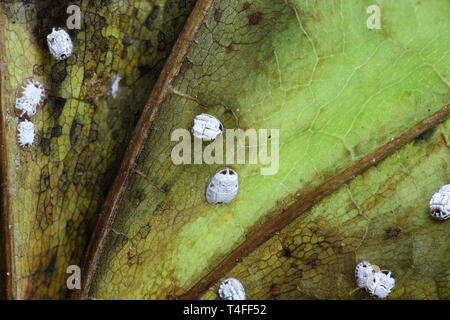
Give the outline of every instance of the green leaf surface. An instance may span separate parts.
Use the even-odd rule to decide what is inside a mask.
[[[445,297],[448,262],[439,260],[449,251],[443,240],[436,243],[438,253],[421,276],[419,268],[429,262],[417,262],[407,271],[408,254],[420,254],[433,239],[446,239],[445,223],[440,225],[430,221],[424,210],[431,194],[439,185],[448,182],[448,148],[435,132],[431,141],[407,146],[382,164],[383,169],[372,168],[344,186],[351,176],[345,176],[347,172],[361,173],[372,151],[376,154],[372,166],[424,130],[437,125],[423,120],[436,112],[441,121],[448,117],[449,89],[449,44],[446,38],[450,29],[448,16],[450,4],[447,0],[413,1],[377,1],[382,13],[382,29],[369,30],[365,24],[369,16],[366,11],[373,1],[239,0],[200,0],[189,19],[187,31],[177,42],[187,53],[173,52],[143,114],[131,152],[125,158],[123,175],[115,181],[116,187],[102,213],[105,222],[97,227],[97,238],[92,241],[83,298],[160,299],[197,296],[222,276],[222,271],[232,267],[233,259],[245,259],[245,248],[251,248],[268,236],[266,226],[272,222],[285,221],[302,213],[295,210],[300,207],[306,209],[335,187],[343,186],[314,210],[287,228],[300,232],[291,238],[299,238],[315,227],[324,241],[329,232],[348,224],[348,234],[341,233],[335,238],[346,246],[342,254],[352,255],[343,265],[338,263],[338,248],[327,247],[325,252],[316,242],[310,244],[319,259],[330,257],[325,271],[310,267],[304,284],[300,278],[302,297],[348,298],[355,261],[363,257],[376,259],[374,263],[391,269],[400,268],[400,281],[405,297]],[[239,174],[240,189],[237,197],[226,206],[214,207],[205,202],[205,188],[211,177],[223,164],[174,165],[170,152],[177,143],[170,140],[171,134],[177,128],[189,129],[194,116],[205,111],[219,118],[226,128],[259,129],[279,129],[279,142],[274,139],[268,143],[279,145],[279,170],[273,175],[261,175],[262,164],[230,164]],[[247,284],[266,275],[275,282],[273,292],[252,282],[249,297],[299,297],[287,283],[295,275],[283,275],[283,269],[260,268],[245,272],[245,262],[236,268]],[[392,261],[396,241],[384,239],[385,233],[397,235],[397,227],[405,231],[398,236],[399,250],[403,255],[399,261]],[[325,284],[314,289],[317,281],[338,271],[338,281],[325,280],[332,288],[324,294]],[[420,287],[418,296],[408,292],[409,282]],[[311,255],[298,257],[298,264],[312,263]],[[419,251],[406,250],[418,241],[424,241]],[[286,293],[276,290],[278,281],[288,287]],[[370,222],[366,242],[360,232]],[[283,262],[279,254],[273,253],[274,265]],[[336,209],[326,218],[318,211]],[[435,287],[430,288],[426,277],[434,280]],[[406,180],[408,168],[417,167]],[[341,282],[344,287],[343,293],[336,288]],[[431,150],[426,162],[419,161]],[[431,177],[431,182],[414,181]],[[358,223],[352,228],[351,217]],[[418,208],[408,213],[405,208]],[[259,250],[254,261],[261,257]]]
[[[5,266],[7,297],[19,299],[67,298],[70,293],[66,286],[66,270],[69,265],[81,265],[81,256],[86,247],[106,193],[115,174],[132,132],[153,85],[195,1],[161,0],[87,1],[3,1],[0,8],[2,158],[2,200],[3,250],[1,256]],[[32,76],[43,84],[47,91],[47,99],[42,111],[33,117],[37,135],[33,146],[28,151],[19,148],[16,138],[17,116],[13,110],[16,90],[24,79]],[[66,20],[71,16],[66,12],[69,5],[78,5],[81,10],[81,29],[68,30],[74,45],[74,54],[67,60],[57,61],[49,53],[46,38],[54,26],[66,28]],[[118,84],[118,92],[112,90],[114,82]]]

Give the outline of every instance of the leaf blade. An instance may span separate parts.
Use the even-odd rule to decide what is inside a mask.
[[[402,30],[409,30],[415,22],[439,21],[439,31],[449,26],[442,16],[442,9],[448,3],[438,0],[427,13],[406,2],[382,3],[389,8],[384,18],[392,33],[364,30],[366,2],[344,7],[344,19],[339,9],[343,2],[329,2],[318,8],[304,1],[284,2],[251,1],[247,3],[214,1],[207,11],[194,13],[189,20],[199,26],[186,57],[170,84],[153,93],[150,99],[163,95],[158,115],[151,124],[151,129],[136,134],[146,137],[140,154],[127,163],[129,169],[135,168],[144,175],[132,175],[113,210],[117,220],[111,222],[115,231],[100,250],[96,272],[88,296],[94,297],[159,298],[180,297],[207,274],[210,266],[216,266],[235,248],[264,223],[279,215],[301,195],[309,195],[323,183],[379,147],[390,143],[391,138],[400,135],[433,112],[440,110],[447,116],[448,86],[439,75],[445,74],[446,45],[438,39],[430,42],[426,37],[432,32],[428,28],[414,36],[414,44],[420,48],[426,48],[433,65],[439,65],[439,74],[415,52],[405,48],[403,41],[410,41]],[[261,166],[234,165],[241,178],[239,195],[228,206],[214,209],[204,203],[204,186],[219,166],[207,165],[176,167],[170,163],[170,134],[177,128],[189,128],[191,118],[206,110],[221,119],[226,128],[237,127],[234,115],[238,114],[240,128],[280,128],[284,136],[280,145],[280,170],[275,178],[258,176]],[[409,12],[418,12],[416,21],[402,20],[402,27],[395,23],[406,7]],[[337,30],[345,31],[345,49],[342,43],[343,33],[329,34],[329,23]],[[207,7],[211,1],[199,1]],[[263,112],[254,112],[258,106]]]

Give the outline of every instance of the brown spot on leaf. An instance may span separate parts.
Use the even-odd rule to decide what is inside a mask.
[[[313,254],[309,259],[305,261],[306,264],[310,266],[312,267],[310,268],[316,268],[317,266],[318,261],[318,257],[317,254]]]
[[[50,154],[51,148],[50,143],[50,139],[49,139],[45,137],[41,137],[40,142],[40,146],[44,155],[49,156]]]
[[[81,135],[82,127],[83,129],[83,124],[80,123],[76,120],[75,119],[72,123],[72,124],[69,135],[71,146],[74,147],[78,140]]]
[[[221,18],[222,14],[222,10],[220,8],[216,8],[214,12],[214,20],[217,22],[219,22]]]
[[[68,219],[70,220],[67,220],[65,228],[65,232],[66,236],[70,236],[75,229],[75,225],[73,219]]]
[[[250,26],[257,25],[261,22],[263,18],[263,14],[260,12],[256,12],[247,16],[248,20],[248,25]]]
[[[52,127],[51,136],[52,138],[61,136],[62,134],[62,127],[59,125],[55,125],[57,126]]]
[[[398,227],[394,228],[389,228],[385,230],[385,240],[393,239],[393,240],[397,239],[400,234],[402,231],[403,230]]]
[[[51,114],[54,119],[58,119],[61,114],[62,114],[63,110],[64,107],[66,103],[66,99],[61,97],[53,97],[51,98],[52,102]]]
[[[432,129],[430,129],[421,134],[422,135],[416,136],[418,137],[414,139],[414,146],[420,145],[423,143],[428,143],[433,134],[435,130],[433,127]]]
[[[59,84],[64,81],[64,80],[68,74],[66,68],[66,63],[62,61],[63,62],[59,62],[53,65],[51,69],[51,79],[52,83],[57,84]]]
[[[287,258],[291,258],[292,256],[292,252],[287,248],[283,248],[283,253],[282,251],[283,256]]]

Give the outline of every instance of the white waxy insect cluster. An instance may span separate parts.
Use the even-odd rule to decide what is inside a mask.
[[[53,28],[51,33],[47,37],[47,42],[51,53],[55,59],[60,60],[64,60],[68,58],[72,55],[73,45],[70,37],[68,33],[64,29],[58,28]]]
[[[219,120],[213,116],[206,114],[200,114],[195,117],[193,121],[192,130],[193,135],[197,138],[206,141],[211,141],[215,139],[222,134],[223,130],[223,126]]]
[[[438,192],[437,192],[431,197],[429,205],[430,210],[430,214],[434,219],[439,220],[447,220],[450,216],[450,183],[441,187]]]
[[[17,92],[15,103],[15,110],[17,115],[21,118],[25,116],[29,119],[37,113],[43,106],[45,98],[45,88],[40,82],[32,78],[28,78],[22,83]],[[30,147],[33,144],[35,136],[35,128],[34,124],[26,119],[19,121],[17,128],[17,141],[22,148]]]
[[[392,276],[391,271],[387,270],[380,270],[376,268],[370,262],[366,261],[362,261],[356,266],[355,271],[355,276],[356,282],[359,288],[365,289],[368,293],[374,297],[379,298],[386,298],[391,292],[395,285],[395,280]]]
[[[35,127],[33,123],[32,122],[25,119],[25,120],[19,122],[18,126],[17,127],[17,136],[19,145],[24,148],[30,147],[33,144],[35,136]]]
[[[224,300],[246,300],[244,288],[240,281],[234,278],[229,278],[225,280],[221,283],[221,284],[218,291],[220,297]]]
[[[208,203],[215,205],[220,205],[228,203],[234,199],[238,192],[239,187],[238,178],[238,174],[233,169],[229,168],[224,168],[216,172],[208,184],[206,191],[206,199]]]
[[[25,115],[29,117],[34,116],[39,109],[43,106],[45,98],[45,88],[41,83],[36,80],[32,78],[27,78],[22,84],[19,88],[17,92],[15,103],[16,114],[17,113],[19,117],[23,117]]]
[[[373,296],[377,298],[386,298],[391,292],[391,291],[395,285],[395,279],[391,275],[391,271],[385,270],[381,270],[381,271],[374,273],[372,277],[370,277],[367,283],[366,290],[368,292]]]
[[[226,204],[233,200],[236,196],[239,188],[238,175],[233,169],[228,168],[224,168],[216,172],[209,182],[206,189],[206,199],[209,204],[218,205]],[[205,141],[210,141],[214,140],[223,133],[223,126],[217,118],[208,114],[199,114],[194,118],[192,126],[192,132],[195,138]]]

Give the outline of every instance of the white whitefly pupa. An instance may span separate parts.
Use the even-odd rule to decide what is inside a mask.
[[[51,33],[47,37],[47,41],[50,52],[56,60],[64,60],[68,58],[72,55],[73,45],[70,37],[68,33],[64,29],[58,28],[53,28]]]
[[[369,293],[374,297],[379,298],[386,298],[391,292],[395,285],[395,280],[392,276],[391,271],[387,270],[381,270],[381,271],[374,273],[367,283],[366,290]]]
[[[367,282],[370,276],[372,276],[374,272],[374,270],[370,262],[366,261],[362,261],[356,266],[355,271],[355,277],[357,284],[359,288],[366,288]]]
[[[429,204],[430,214],[434,219],[439,220],[447,220],[450,216],[450,183],[441,187],[438,192],[435,193],[431,198]]]
[[[17,127],[17,136],[19,145],[24,148],[30,147],[33,144],[35,136],[35,127],[33,123],[32,122],[25,119],[25,120],[19,122],[18,126]]]
[[[208,184],[206,190],[206,199],[208,203],[215,205],[221,205],[226,204],[233,200],[236,196],[238,192],[239,187],[238,178],[238,174],[233,169],[229,168],[223,168],[216,172]]]
[[[201,114],[194,117],[192,128],[192,132],[195,137],[204,141],[211,141],[215,139],[222,134],[223,130],[223,126],[219,120],[213,116],[208,114]]]
[[[234,278],[228,278],[221,283],[218,292],[220,297],[224,300],[246,300],[244,288],[240,281]]]
[[[26,78],[23,82],[19,88],[16,95],[15,106],[16,114],[20,117],[26,116],[31,117],[35,115],[37,111],[41,109],[44,103],[45,97],[45,89],[43,85],[38,81],[32,78]]]

